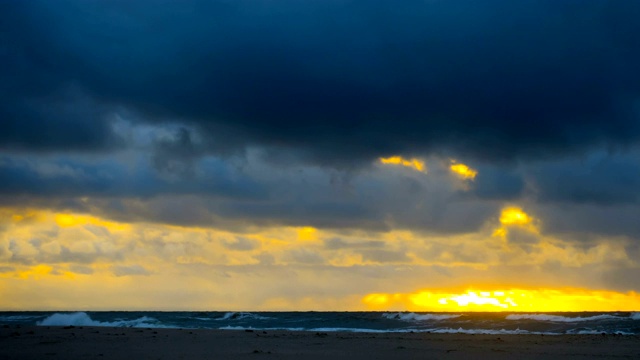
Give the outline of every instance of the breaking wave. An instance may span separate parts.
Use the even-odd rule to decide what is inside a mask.
[[[392,319],[406,321],[427,321],[431,320],[434,321],[438,321],[461,317],[461,315],[449,314],[423,314],[409,313],[405,313],[399,312],[401,313],[386,313],[382,314],[382,317],[388,319]]]
[[[540,314],[513,314],[505,316],[507,320],[534,320],[539,321],[562,322],[579,322],[590,321],[607,320],[620,319],[620,317],[611,315],[599,315],[587,317],[569,317],[556,315]]]
[[[640,334],[640,312],[578,313],[467,313],[359,312],[166,312],[159,311],[149,312],[83,312],[0,312],[0,324],[11,325],[122,327],[150,328],[215,329],[256,331],[279,330],[325,332],[420,333],[451,334],[485,334],[489,335],[514,334]]]
[[[334,327],[312,328],[307,329],[303,328],[278,328],[258,329],[235,326],[226,326],[218,329],[222,330],[275,330],[298,331],[323,332],[340,332],[363,333],[424,333],[447,334],[468,334],[491,335],[504,335],[511,334],[515,335],[520,334],[539,334],[558,335],[550,332],[533,332],[525,330],[515,329],[516,330],[496,329],[483,329],[443,328],[421,329],[405,329],[383,330],[379,329],[361,328]]]
[[[224,320],[266,320],[270,319],[269,317],[261,316],[253,313],[247,312],[228,312],[220,318],[214,319],[213,320],[223,321]]]
[[[537,332],[533,332],[525,330],[515,329],[516,330],[496,329],[466,329],[460,328],[456,329],[450,328],[444,329],[436,329],[430,330],[427,332],[442,334],[471,334],[494,335],[504,335],[537,334],[547,334],[551,335],[554,333]]]
[[[605,331],[590,329],[577,329],[575,330],[569,330],[566,332],[567,334],[588,335],[600,335],[604,334],[613,335],[634,335],[634,333],[629,332],[620,330],[610,331]]]
[[[97,321],[92,319],[86,312],[76,312],[74,313],[56,313],[36,323],[38,326],[90,326],[113,327],[162,327],[156,319],[145,316],[131,320],[119,320],[108,322]]]

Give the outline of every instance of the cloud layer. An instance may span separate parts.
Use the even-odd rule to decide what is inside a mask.
[[[195,127],[204,140],[207,151],[232,151],[255,145],[289,153],[292,157],[334,166],[351,164],[390,154],[446,151],[469,157],[502,160],[550,156],[584,151],[594,146],[625,146],[638,141],[639,51],[632,35],[640,31],[637,21],[640,7],[632,2],[602,2],[498,1],[413,1],[402,4],[337,0],[319,3],[284,1],[277,4],[249,2],[166,2],[156,7],[145,1],[134,4],[66,1],[53,5],[44,1],[3,3],[4,46],[2,118],[11,119],[0,140],[3,148],[48,149],[101,149],[116,145],[118,139],[108,126],[107,113],[121,106],[139,115],[139,121],[158,123],[170,120],[183,122]]]
[[[630,1],[472,0],[409,0],[397,5],[375,0],[279,1],[104,1],[0,1],[0,289],[15,290],[14,304],[26,300],[31,285],[53,293],[57,284],[71,290],[73,277],[89,289],[97,289],[96,281],[113,284],[114,294],[160,296],[179,303],[180,297],[162,284],[164,277],[200,307],[214,294],[225,293],[223,285],[235,285],[238,292],[220,297],[220,305],[268,308],[327,308],[348,300],[349,309],[357,309],[364,294],[410,294],[429,286],[526,282],[530,286],[603,288],[618,291],[639,290],[640,216],[640,52],[640,4]],[[116,295],[102,294],[115,304],[123,304]],[[505,209],[512,209],[513,222],[505,221]],[[181,285],[193,282],[202,286],[198,291]]]

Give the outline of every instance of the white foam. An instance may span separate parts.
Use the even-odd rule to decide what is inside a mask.
[[[91,326],[114,327],[168,327],[166,326],[159,325],[156,319],[147,316],[131,320],[119,320],[111,322],[94,321],[89,315],[84,312],[76,312],[74,313],[56,313],[38,322],[37,325],[42,326]]]
[[[618,331],[605,331],[589,329],[581,329],[583,330],[571,329],[573,330],[569,330],[565,333],[569,334],[588,335],[600,335],[604,333],[605,334],[612,335],[616,334],[621,335],[636,335],[633,333],[622,331],[616,330]]]
[[[250,329],[252,328],[247,328],[240,326],[225,326],[218,329],[223,330],[245,330]]]
[[[310,329],[307,331],[324,332],[356,332],[361,333],[359,332],[372,333],[378,333],[401,332],[410,332],[405,330],[393,331],[372,329],[354,328],[312,328],[314,329]]]
[[[532,332],[524,330],[517,329],[513,330],[499,329],[466,329],[460,328],[456,329],[450,328],[445,328],[441,329],[437,329],[425,330],[427,332],[443,334],[471,334],[494,335],[510,335],[533,334],[541,334],[554,335],[553,333],[539,332]]]
[[[220,318],[214,319],[213,320],[221,321],[226,320],[245,320],[247,319],[262,320],[271,319],[268,317],[266,317],[255,314],[248,312],[227,312],[224,316]]]
[[[548,335],[561,335],[557,333],[543,332],[533,332],[517,329],[513,330],[499,329],[466,329],[460,328],[456,329],[452,328],[413,329],[399,329],[387,330],[360,328],[329,327],[319,328],[265,328],[256,329],[251,327],[233,326],[225,326],[218,329],[221,330],[252,330],[256,331],[260,330],[271,331],[279,330],[284,331],[326,332],[329,333],[342,332],[365,333],[425,333],[448,334],[467,334],[490,335],[523,335],[521,334],[537,335],[541,334]]]
[[[595,321],[600,320],[619,319],[621,318],[616,316],[610,315],[599,315],[587,317],[568,317],[556,315],[540,314],[513,314],[505,316],[507,320],[520,320],[527,319],[539,321],[562,322],[574,322]]]
[[[256,328],[249,326],[250,327],[236,326],[224,326],[217,329],[222,330],[240,330],[269,331],[274,331],[278,330],[289,331],[312,331],[311,329],[301,328],[290,328],[280,327],[260,328]]]
[[[385,330],[358,328],[327,327],[321,328],[309,328],[291,327],[293,328],[283,327],[261,328],[257,329],[252,327],[232,326],[225,326],[218,329],[223,330],[252,330],[259,331],[257,330],[274,331],[280,330],[283,331],[294,331],[317,332],[353,332],[376,333],[394,333],[403,332],[401,333],[410,332],[418,332],[421,330],[409,329]]]
[[[428,320],[439,321],[454,318],[460,317],[462,315],[450,314],[425,314],[405,313],[399,312],[401,313],[386,313],[382,314],[382,317],[388,319],[396,319],[406,321],[430,321]]]
[[[630,318],[633,320],[640,320],[640,314],[639,312],[635,312],[630,314]]]

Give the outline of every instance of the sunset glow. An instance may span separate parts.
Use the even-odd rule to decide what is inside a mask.
[[[478,172],[464,164],[455,162],[453,162],[450,166],[450,170],[459,177],[463,179],[467,179],[472,180],[477,176]]]
[[[498,311],[521,312],[553,312],[576,311],[632,311],[640,308],[640,294],[634,292],[622,293],[610,291],[598,291],[582,289],[529,289],[507,288],[493,291],[470,290],[463,292],[435,291],[421,291],[410,294],[371,294],[363,298],[363,303],[372,310],[394,309],[398,306],[414,311],[442,311],[446,312],[471,311],[494,312]]]
[[[419,172],[426,172],[426,166],[424,161],[415,158],[407,159],[400,156],[391,156],[393,157],[381,158],[378,160],[383,164],[395,165],[399,165],[411,168]]]
[[[527,225],[531,223],[533,219],[521,209],[516,207],[508,207],[503,210],[500,216],[500,223],[504,225]]]
[[[501,212],[499,219],[501,226],[494,229],[493,236],[505,238],[509,232],[509,228],[512,227],[520,228],[532,233],[539,233],[538,225],[535,219],[518,207],[506,207]]]
[[[59,213],[54,215],[55,221],[60,227],[70,227],[88,225],[92,225],[104,227],[113,230],[123,231],[128,229],[130,227],[126,224],[120,223],[112,221],[103,220],[93,216],[78,214],[63,213]]]
[[[438,244],[432,240],[421,245],[422,239],[411,232],[395,232],[363,242],[358,234],[350,238],[310,226],[273,228],[243,234],[204,228],[177,227],[152,224],[130,224],[77,213],[11,209],[3,209],[3,213],[11,213],[2,241],[3,255],[19,259],[28,259],[29,263],[19,264],[0,273],[0,282],[5,282],[5,286],[43,286],[44,281],[57,284],[59,289],[73,288],[75,283],[91,290],[92,279],[104,284],[141,283],[162,290],[170,277],[171,267],[162,264],[167,260],[186,266],[209,266],[213,269],[253,266],[266,270],[273,266],[333,266],[337,268],[361,267],[379,264],[387,257],[402,264],[417,266],[424,260],[399,257],[393,252],[381,252],[375,249],[383,244],[391,250],[402,241],[417,244],[412,251],[417,253],[426,247]],[[640,306],[637,294],[571,289],[475,288],[463,291],[419,291],[411,294],[393,293],[375,293],[360,296],[361,302],[343,302],[343,309],[356,310],[363,308],[382,309],[386,308],[432,311],[533,311],[626,310]],[[497,221],[491,224],[495,229],[483,239],[490,248],[493,240],[502,246],[495,234],[509,235],[510,229],[519,228],[536,236],[538,220],[518,207],[510,206],[500,211]],[[583,253],[544,242],[539,245],[540,251],[576,266],[595,261],[601,256],[618,256],[616,248],[604,248],[595,252]],[[488,265],[481,263],[466,263],[458,261],[451,264],[449,269],[457,271],[461,265],[483,271]],[[444,250],[435,259],[441,266],[460,256]],[[4,306],[14,307],[22,301],[18,292],[4,298]],[[264,305],[301,309],[297,305],[273,299]],[[492,251],[481,246],[472,252],[490,259]],[[321,309],[323,301],[304,302]],[[126,258],[121,257],[126,248],[132,253]],[[41,234],[56,234],[45,241]],[[357,250],[363,246],[375,246],[370,250]],[[317,276],[312,267],[308,276]],[[442,239],[450,246],[456,246],[451,241]]]

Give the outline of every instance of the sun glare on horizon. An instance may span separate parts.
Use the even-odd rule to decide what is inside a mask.
[[[510,288],[497,290],[435,291],[423,291],[407,294],[369,294],[362,299],[363,303],[371,310],[399,309],[411,311],[426,311],[449,312],[463,311],[468,312],[570,312],[593,311],[635,311],[640,309],[640,294],[633,292],[623,293],[611,291],[602,291],[582,289],[526,289]]]

